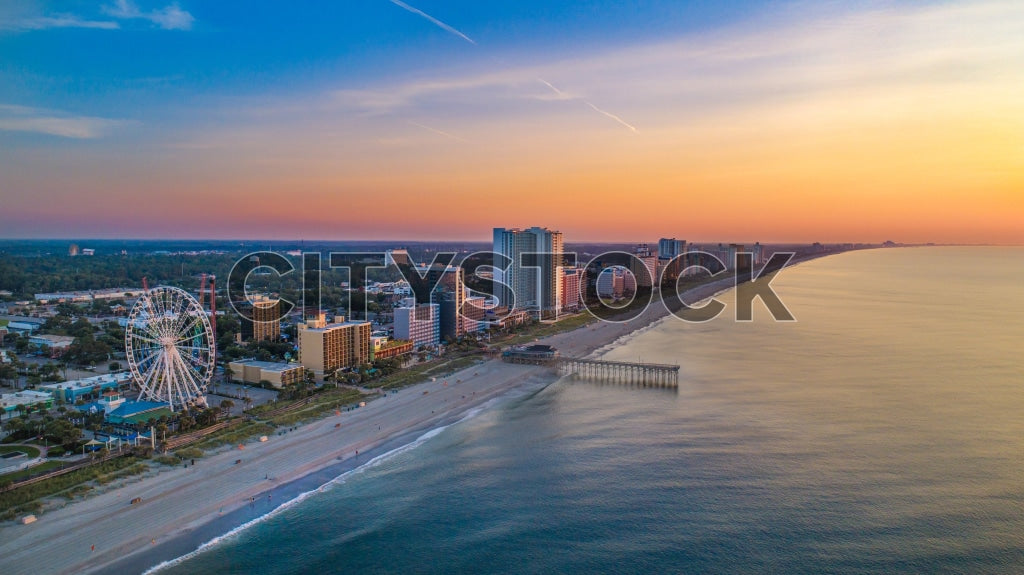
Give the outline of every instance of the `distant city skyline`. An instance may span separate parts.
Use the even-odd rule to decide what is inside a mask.
[[[1024,122],[1018,97],[1024,87],[1024,5],[1007,1],[838,4],[747,2],[713,4],[652,0],[637,7],[608,1],[495,5],[466,2],[374,0],[330,5],[131,0],[53,2],[42,0],[0,5],[0,237],[90,239],[436,240],[487,241],[490,226],[538,223],[562,230],[567,241],[632,242],[674,236],[696,241],[1024,244]]]

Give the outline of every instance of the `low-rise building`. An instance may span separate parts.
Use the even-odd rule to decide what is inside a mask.
[[[30,335],[41,328],[46,320],[41,318],[15,315],[0,316],[0,320],[4,321],[8,332],[23,335]]]
[[[36,388],[50,394],[55,401],[62,401],[66,403],[74,403],[81,399],[91,398],[98,399],[106,391],[121,391],[129,388],[133,379],[129,372],[120,372],[122,373],[100,375],[82,379],[56,383],[47,383],[39,385]]]
[[[106,421],[116,425],[145,425],[149,422],[157,420],[164,415],[170,418],[174,416],[174,412],[170,409],[169,404],[160,402],[143,401],[127,401],[121,404],[115,409],[106,415]]]
[[[42,334],[29,336],[29,344],[41,350],[48,349],[52,358],[63,354],[74,342],[75,337],[55,335]]]
[[[229,362],[232,380],[253,384],[258,384],[263,381],[267,381],[275,387],[279,388],[301,382],[305,371],[303,366],[297,363],[287,363],[260,361],[248,359]]]
[[[52,407],[53,401],[53,397],[48,393],[31,390],[24,390],[13,393],[4,394],[0,395],[0,414],[7,414],[9,418],[14,416],[14,412],[21,410],[26,412],[41,409],[48,409]]]
[[[108,289],[65,292],[43,293],[34,294],[35,300],[41,304],[65,302],[77,303],[90,302],[96,300],[125,299],[136,297],[142,293],[142,288],[112,288]]]
[[[40,328],[41,324],[17,321],[10,321],[7,326],[7,331],[21,335],[28,335],[34,332]]]
[[[510,311],[505,306],[487,310],[485,314],[486,320],[489,326],[498,329],[507,329],[528,323],[533,316],[526,310],[518,309]]]
[[[414,343],[411,341],[397,339],[383,342],[379,346],[375,345],[372,352],[372,360],[392,358],[411,353],[414,348]]]

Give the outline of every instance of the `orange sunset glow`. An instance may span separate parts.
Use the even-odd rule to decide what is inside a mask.
[[[571,54],[486,52],[482,43],[456,45],[472,57],[436,61],[394,73],[319,79],[310,86],[252,85],[242,93],[197,93],[187,101],[167,101],[137,117],[116,117],[82,137],[32,136],[5,119],[0,229],[8,236],[351,238],[380,239],[426,238],[485,239],[490,226],[535,223],[557,227],[572,239],[630,241],[659,236],[750,241],[883,241],[1016,244],[1024,242],[1024,58],[1024,39],[1009,23],[1022,20],[1024,10],[1018,4],[994,2],[865,8],[843,12],[783,10],[695,33],[611,46],[590,45]]]

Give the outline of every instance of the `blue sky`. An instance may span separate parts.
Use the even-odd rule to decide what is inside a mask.
[[[311,3],[116,0],[47,2],[31,0],[0,5],[0,237],[232,237],[301,238],[485,238],[491,226],[539,225],[560,228],[572,239],[650,240],[657,236],[746,241],[944,241],[1022,243],[1019,221],[1024,217],[1024,115],[1019,94],[1024,92],[1024,6],[1015,1],[855,2],[460,2],[381,0]],[[830,218],[820,218],[822,204],[831,207]]]
[[[477,43],[473,46],[416,14],[386,0],[305,3],[253,2],[158,2],[22,2],[0,8],[1,101],[8,105],[48,108],[75,114],[159,122],[184,99],[294,93],[323,88],[363,87],[381,78],[488,65],[492,61],[502,65],[585,55],[595,49],[700,31],[772,10],[746,3],[682,2],[513,2],[503,3],[416,1],[414,7],[463,32]],[[159,16],[168,10],[181,15],[175,19]],[[140,15],[128,18],[117,15],[126,12]]]
[[[225,100],[296,95],[313,91],[368,87],[383,79],[531,63],[585,56],[597,49],[695,32],[772,10],[743,3],[623,2],[416,2],[416,8],[457,29],[477,43],[472,46],[428,20],[386,0],[304,3],[251,2],[129,3],[129,9],[148,15],[170,10],[184,16],[170,21],[113,16],[121,6],[112,2],[27,3],[1,10],[0,53],[5,54],[0,79],[0,103],[51,109],[62,115],[107,118],[116,121],[176,125],[195,117],[195,105],[217,106]]]

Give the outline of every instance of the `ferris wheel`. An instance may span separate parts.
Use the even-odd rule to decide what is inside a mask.
[[[144,292],[134,305],[128,318],[125,339],[127,360],[136,384],[140,387],[142,399],[169,403],[172,411],[192,405],[205,405],[204,393],[214,371],[214,337],[209,319],[200,304],[186,292],[175,287],[161,286]]]

